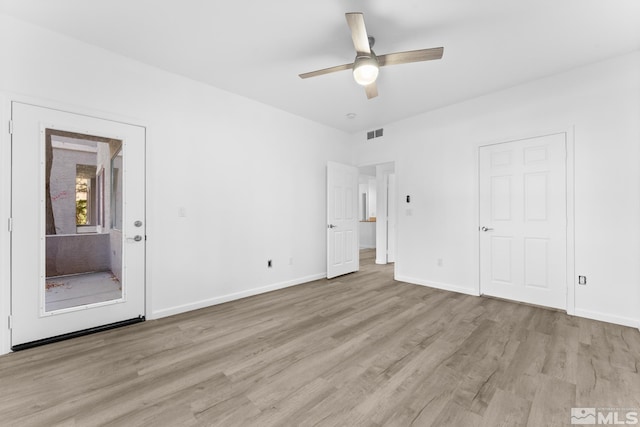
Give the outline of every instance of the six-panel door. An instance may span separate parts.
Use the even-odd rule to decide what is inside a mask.
[[[565,133],[480,147],[479,153],[480,227],[480,285],[482,294],[500,297],[544,306],[566,309],[566,167],[566,150]]]

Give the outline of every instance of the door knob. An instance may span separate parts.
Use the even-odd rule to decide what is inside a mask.
[[[329,224],[328,227],[330,229],[337,228],[337,225],[331,224]]]
[[[481,229],[483,232],[492,231],[493,231],[493,228],[489,228],[485,226],[482,226]]]
[[[136,242],[138,242],[142,241],[143,237],[141,235],[137,235],[132,238],[128,238],[126,239],[130,241],[132,240]]]

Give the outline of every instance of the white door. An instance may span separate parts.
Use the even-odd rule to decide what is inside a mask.
[[[481,147],[479,148],[480,210],[480,287],[483,294],[539,305],[563,309],[567,308],[566,257],[566,150],[565,133]]]
[[[145,129],[141,127],[15,102],[12,106],[12,143],[11,324],[11,342],[14,350],[26,344],[133,319],[143,319],[145,312],[145,200],[144,177]]]
[[[358,171],[356,167],[328,161],[327,172],[327,279],[353,272],[358,271],[359,267],[358,206]]]

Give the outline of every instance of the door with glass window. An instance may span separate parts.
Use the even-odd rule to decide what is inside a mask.
[[[145,185],[144,181],[145,129],[141,127],[22,103],[14,102],[12,106],[12,185],[11,280],[12,298],[11,321],[11,344],[14,349],[116,324],[143,319],[145,314]]]

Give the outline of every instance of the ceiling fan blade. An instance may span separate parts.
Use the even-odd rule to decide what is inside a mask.
[[[345,70],[353,68],[353,63],[345,64],[328,68],[300,74],[299,75],[300,78],[304,79],[331,73]]]
[[[351,30],[352,38],[356,52],[361,53],[369,53],[371,52],[367,33],[362,13],[346,13],[345,15],[349,26]]]
[[[442,47],[437,48],[433,48],[410,51],[393,53],[377,56],[379,66],[384,66],[401,64],[424,61],[442,59],[444,48]]]
[[[364,87],[368,99],[371,99],[378,96],[378,93],[376,81]]]

